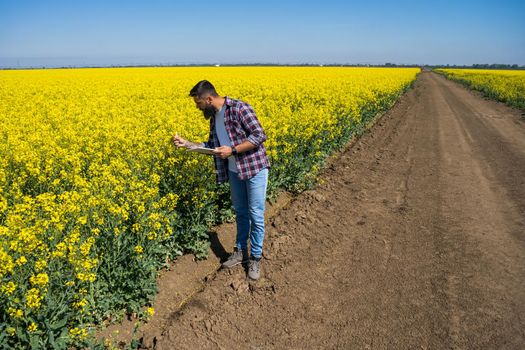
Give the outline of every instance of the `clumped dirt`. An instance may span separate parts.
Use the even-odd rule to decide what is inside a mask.
[[[330,161],[317,188],[299,195],[267,223],[267,233],[261,281],[248,283],[243,267],[220,271],[208,279],[203,290],[157,329],[149,329],[143,340],[143,347],[151,349],[317,349],[321,348],[368,349],[523,349],[525,345],[525,123],[520,113],[499,103],[482,99],[461,86],[431,72],[422,72],[411,90],[358,141]]]

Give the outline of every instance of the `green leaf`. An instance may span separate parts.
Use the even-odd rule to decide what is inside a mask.
[[[31,334],[29,344],[30,342],[31,349],[40,349],[41,347],[39,345],[39,337]]]
[[[63,328],[66,324],[68,320],[68,318],[66,317],[54,323],[50,324],[49,328],[52,330],[58,330]]]

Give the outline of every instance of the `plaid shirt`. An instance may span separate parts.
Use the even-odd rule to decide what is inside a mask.
[[[246,152],[239,153],[235,156],[238,175],[241,180],[245,180],[251,178],[261,170],[270,166],[270,165],[263,142],[267,139],[262,127],[251,105],[240,100],[232,99],[225,95],[225,104],[226,108],[224,117],[225,127],[232,146],[236,146],[247,140],[256,146],[255,148]],[[222,159],[218,156],[214,156],[217,183],[223,183],[228,181],[228,159]],[[204,146],[208,148],[214,148],[220,146],[215,126],[215,119],[213,116],[210,120],[210,130],[208,142],[204,142]]]

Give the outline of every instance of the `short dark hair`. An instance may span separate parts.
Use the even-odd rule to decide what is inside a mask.
[[[208,81],[206,80],[201,80],[192,88],[188,96],[202,98],[205,94],[209,94],[212,96],[218,96],[214,86]]]

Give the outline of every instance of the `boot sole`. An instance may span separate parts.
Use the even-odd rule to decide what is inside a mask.
[[[232,265],[226,265],[222,264],[220,265],[224,268],[231,268],[236,266],[242,264],[248,263],[248,260],[244,261],[238,262]]]

